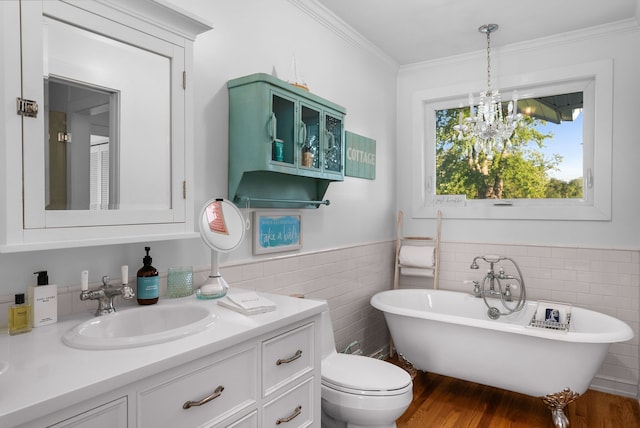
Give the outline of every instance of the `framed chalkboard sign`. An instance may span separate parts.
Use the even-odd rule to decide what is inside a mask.
[[[302,225],[302,216],[300,212],[296,211],[254,211],[253,253],[257,255],[270,253],[292,251],[300,249],[302,245],[301,227]]]

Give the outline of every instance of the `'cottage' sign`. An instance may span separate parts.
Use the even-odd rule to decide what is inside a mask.
[[[376,168],[376,140],[345,131],[345,144],[346,148],[345,159],[345,175],[349,176],[369,179],[374,180]]]

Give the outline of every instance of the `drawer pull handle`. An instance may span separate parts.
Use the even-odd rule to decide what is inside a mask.
[[[276,425],[282,424],[280,423],[285,423],[289,422],[301,414],[302,406],[298,405],[290,416],[284,418],[280,418],[276,420]]]
[[[292,356],[288,358],[284,359],[278,359],[276,363],[276,365],[279,365],[292,362],[296,360],[302,356],[302,352],[301,350],[297,350],[295,354]]]
[[[221,385],[219,385],[212,394],[198,401],[186,401],[183,405],[183,409],[188,409],[194,406],[200,406],[205,404],[219,397],[224,390],[224,387]]]

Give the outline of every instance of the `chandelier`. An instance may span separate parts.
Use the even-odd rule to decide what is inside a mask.
[[[522,115],[517,112],[517,92],[513,91],[513,99],[508,104],[506,114],[503,110],[499,91],[492,89],[491,84],[490,39],[491,33],[497,30],[499,26],[495,24],[486,24],[478,28],[479,32],[486,34],[487,42],[487,90],[480,93],[479,103],[475,109],[473,93],[469,95],[469,117],[463,119],[461,110],[459,118],[459,124],[453,127],[458,134],[458,140],[472,140],[476,154],[481,152],[491,158],[494,150],[500,152],[511,147],[510,139],[522,119]]]

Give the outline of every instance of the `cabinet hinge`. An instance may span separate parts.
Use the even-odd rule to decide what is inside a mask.
[[[186,181],[183,181],[183,199],[186,199]]]
[[[186,89],[186,71],[183,71],[183,77],[182,81],[183,89]]]
[[[28,100],[18,97],[17,100],[17,114],[22,116],[29,117],[37,117],[38,110],[38,106],[37,102],[32,100]]]

